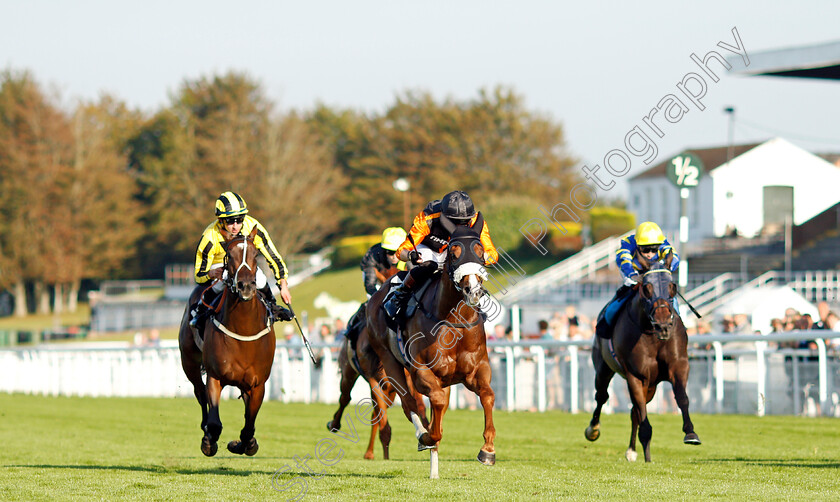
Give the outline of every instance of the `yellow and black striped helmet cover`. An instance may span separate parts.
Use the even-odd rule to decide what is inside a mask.
[[[215,205],[215,215],[219,218],[224,218],[248,214],[247,204],[241,196],[234,192],[230,191],[226,191],[219,196]]]

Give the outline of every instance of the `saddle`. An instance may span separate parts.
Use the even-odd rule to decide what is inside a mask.
[[[442,272],[436,271],[425,283],[410,295],[403,314],[398,320],[392,319],[387,315],[385,317],[388,328],[395,332],[404,331],[408,319],[412,317],[420,305],[420,301],[428,288],[432,283]],[[409,272],[403,271],[396,274],[398,279],[392,281],[392,286],[386,296],[384,303],[394,294],[395,289],[393,285],[397,280],[401,282]]]
[[[208,307],[208,311],[206,315],[206,320],[211,320],[220,312],[223,298],[224,298],[228,291],[226,288],[214,298],[211,300],[209,304],[204,304]],[[203,335],[204,337],[203,323],[198,323],[194,330],[194,334],[200,350],[203,345]],[[204,292],[202,292],[196,304],[190,309],[193,316],[197,315],[198,305],[204,301]]]

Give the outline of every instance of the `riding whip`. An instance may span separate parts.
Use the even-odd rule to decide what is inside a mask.
[[[304,334],[295,313],[294,312],[290,303],[286,303],[286,304],[290,311],[297,326],[305,346],[308,352],[313,363],[317,365],[316,359],[314,355],[309,342],[307,338]]]
[[[698,319],[702,317],[688,301],[684,298],[682,294],[677,291],[677,293],[679,296],[695,315]]]

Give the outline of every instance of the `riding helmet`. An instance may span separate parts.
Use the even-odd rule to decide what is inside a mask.
[[[468,220],[474,217],[476,214],[473,203],[470,197],[466,192],[460,191],[454,191],[445,195],[441,201],[442,213],[447,217],[454,220]]]
[[[665,237],[659,226],[653,222],[647,221],[640,224],[637,228],[635,236],[636,244],[640,246],[653,245],[657,245],[661,244],[665,241]]]
[[[407,233],[402,227],[389,227],[384,230],[382,236],[381,247],[386,250],[391,251],[396,251],[403,242],[405,241]]]
[[[241,196],[234,192],[230,191],[226,191],[219,196],[215,204],[215,213],[216,217],[221,219],[231,217],[244,215],[248,214],[247,204]]]

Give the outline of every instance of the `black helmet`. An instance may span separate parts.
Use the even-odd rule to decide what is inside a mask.
[[[469,195],[462,191],[454,191],[445,195],[441,202],[442,212],[444,216],[454,220],[468,220],[474,217],[476,213],[474,207],[473,203]]]

